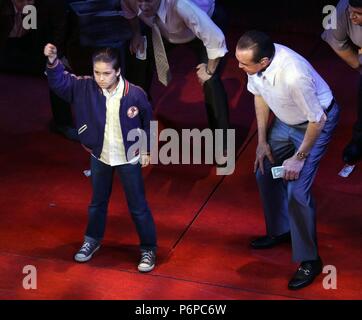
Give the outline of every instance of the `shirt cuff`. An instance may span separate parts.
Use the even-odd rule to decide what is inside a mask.
[[[213,60],[219,58],[226,56],[224,55],[229,51],[225,48],[215,48],[209,49],[211,48],[206,48],[208,59]]]
[[[320,122],[320,121],[322,117],[325,113],[322,109],[320,112],[316,113],[309,113],[307,118],[309,122],[316,123]]]

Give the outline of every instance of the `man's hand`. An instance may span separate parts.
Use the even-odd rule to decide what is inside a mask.
[[[141,164],[142,168],[147,167],[150,163],[150,155],[146,154],[142,154],[141,157]]]
[[[284,179],[288,181],[291,181],[299,179],[300,173],[304,165],[305,161],[305,158],[304,160],[300,160],[296,158],[296,155],[293,155],[292,157],[288,159],[283,162],[283,166],[285,167],[284,175]]]
[[[273,165],[275,163],[274,159],[272,155],[271,149],[268,143],[264,142],[265,143],[259,143],[256,150],[256,159],[254,165],[254,174],[257,170],[259,166],[260,169],[262,174],[264,174],[264,165],[263,161],[266,156]]]
[[[203,63],[201,64],[199,64],[196,68],[198,69],[197,74],[199,83],[202,85],[205,85],[203,84],[213,76],[210,75],[206,72],[207,68],[207,64]]]
[[[54,62],[57,58],[57,48],[53,45],[49,43],[45,46],[44,51],[44,55],[49,58],[48,59],[51,64],[55,63]]]
[[[138,50],[142,53],[143,53],[145,49],[144,44],[144,39],[141,34],[137,33],[136,35],[135,33],[130,42],[130,47],[129,47],[131,54],[136,54]]]

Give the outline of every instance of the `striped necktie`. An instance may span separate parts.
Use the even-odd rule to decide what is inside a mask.
[[[166,86],[170,83],[171,79],[171,75],[170,68],[168,62],[167,57],[161,35],[160,30],[155,20],[154,20],[152,28],[152,40],[156,67],[159,81],[164,85]]]

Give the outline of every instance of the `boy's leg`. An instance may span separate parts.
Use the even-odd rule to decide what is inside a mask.
[[[141,249],[148,250],[156,250],[157,245],[156,234],[156,230],[153,218],[145,197],[144,183],[140,164],[128,164],[115,167],[122,183],[126,197],[129,210],[136,227],[140,242]]]

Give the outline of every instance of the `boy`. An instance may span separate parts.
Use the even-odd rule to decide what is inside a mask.
[[[93,55],[93,67],[94,77],[77,77],[64,71],[64,66],[57,58],[57,48],[51,44],[46,44],[44,54],[48,57],[47,72],[49,85],[56,94],[73,105],[77,128],[80,141],[91,154],[91,166],[93,195],[88,212],[89,217],[83,245],[73,258],[78,262],[85,262],[90,260],[95,252],[99,249],[104,235],[106,222],[107,210],[112,188],[113,173],[116,171],[122,182],[129,209],[140,239],[141,257],[138,267],[139,272],[149,272],[155,267],[156,245],[156,232],[153,218],[146,201],[143,181],[139,159],[143,167],[148,166],[150,159],[148,153],[143,153],[139,150],[131,152],[131,142],[127,140],[128,131],[142,129],[147,135],[147,151],[150,147],[150,122],[152,118],[152,110],[144,92],[138,87],[131,84],[120,76],[120,66],[117,53],[109,48],[101,50]]]

